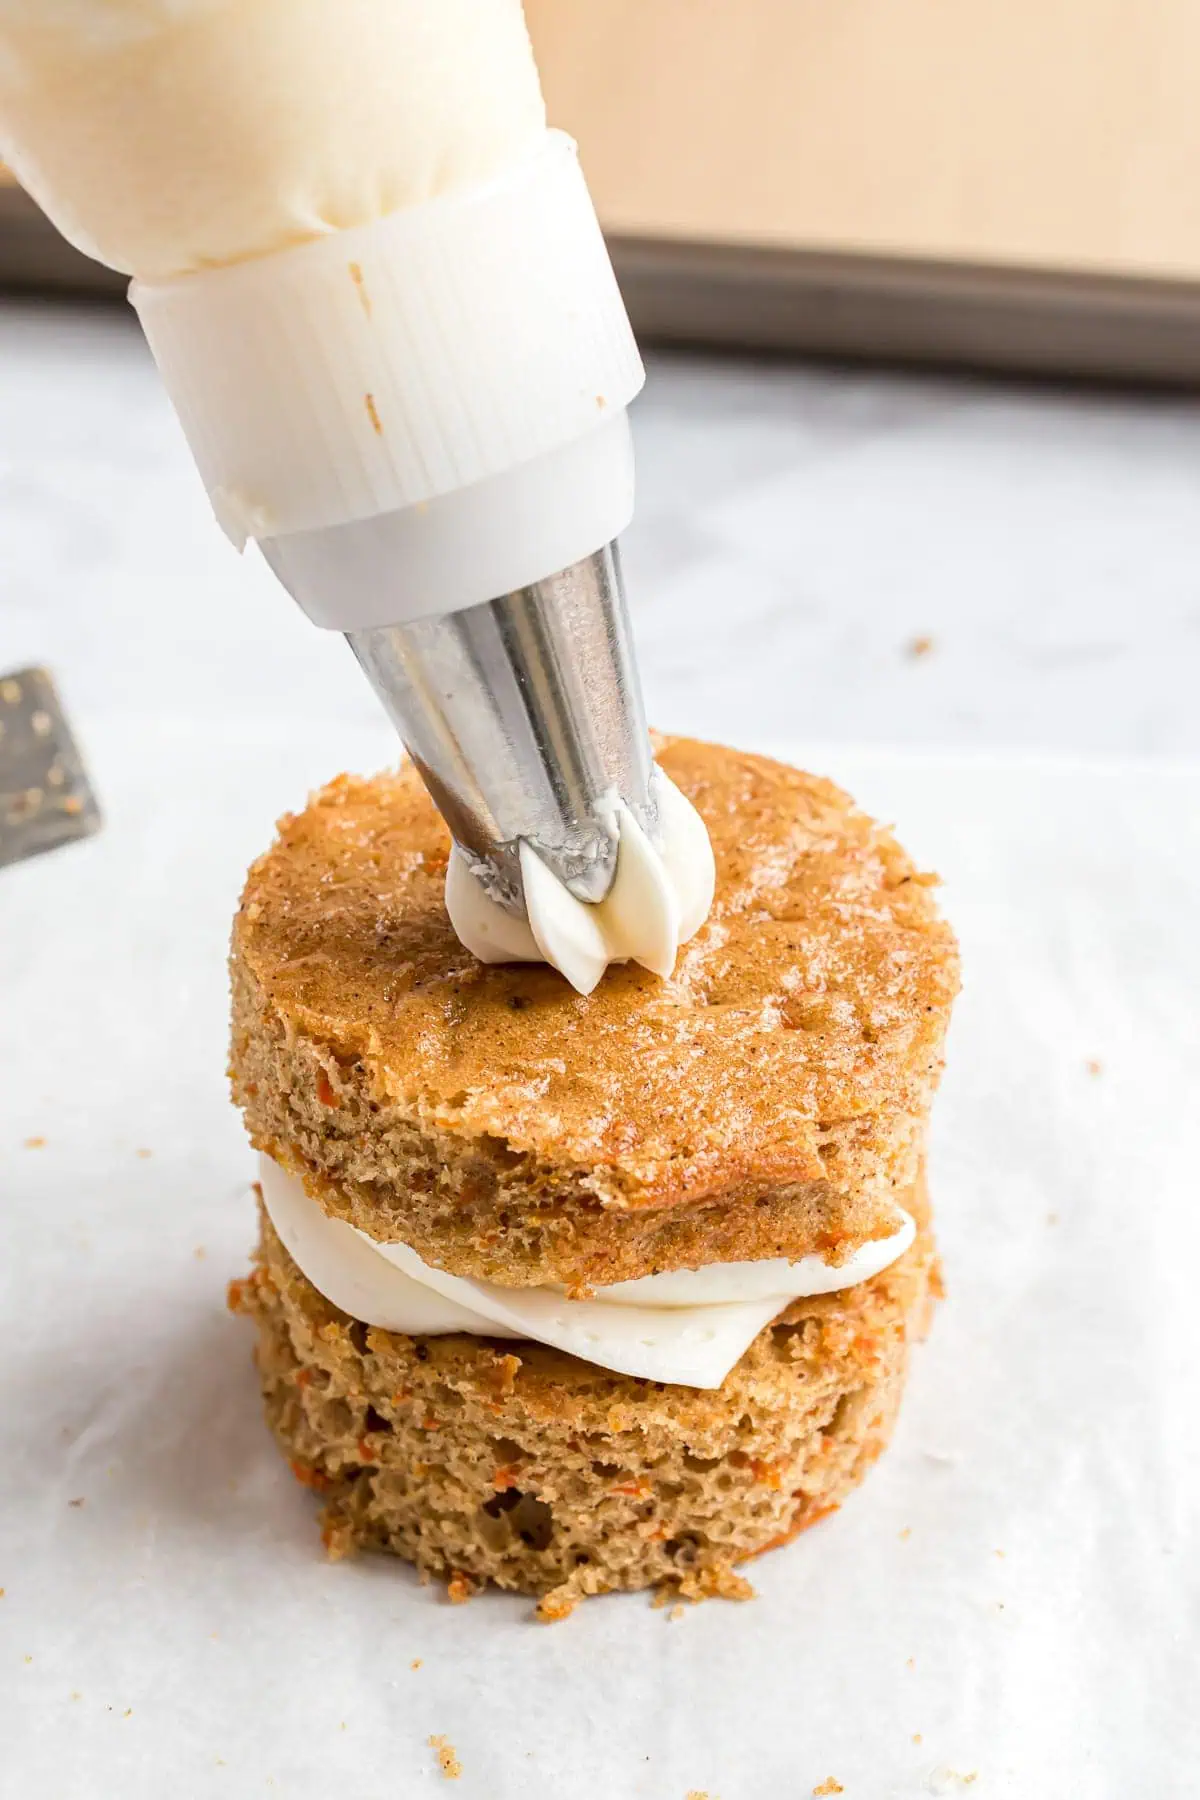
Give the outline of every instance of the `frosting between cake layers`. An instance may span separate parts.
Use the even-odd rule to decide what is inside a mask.
[[[693,936],[707,918],[713,899],[716,866],[706,827],[694,807],[661,770],[655,768],[653,793],[658,809],[660,844],[656,847],[624,802],[614,798],[611,815],[619,836],[616,873],[605,899],[592,905],[576,899],[528,842],[520,843],[520,860],[527,920],[509,913],[486,893],[457,844],[452,851],[446,878],[446,905],[453,928],[465,947],[485,963],[545,962],[558,969],[580,993],[591,993],[610,963],[634,961],[664,978],[672,974],[679,947]]]
[[[871,1278],[899,1258],[914,1240],[915,1226],[910,1215],[897,1207],[898,1227],[889,1237],[868,1242],[838,1267],[814,1254],[791,1264],[784,1259],[718,1264],[648,1276],[597,1290],[591,1299],[572,1300],[559,1288],[510,1288],[453,1275],[428,1265],[408,1245],[378,1242],[347,1222],[328,1216],[295,1177],[266,1155],[259,1157],[263,1203],[281,1241],[306,1278],[326,1300],[365,1324],[413,1335],[465,1334],[541,1342],[616,1373],[704,1388],[717,1388],[760,1331],[793,1300],[844,1289]]]

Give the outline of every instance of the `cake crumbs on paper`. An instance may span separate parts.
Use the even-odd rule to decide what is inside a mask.
[[[830,1796],[843,1793],[846,1789],[831,1775],[823,1782],[812,1789],[813,1797]]]
[[[429,1746],[436,1750],[441,1773],[445,1779],[456,1779],[462,1774],[462,1766],[448,1738],[443,1735],[431,1735],[428,1740]]]
[[[917,1745],[921,1744],[923,1740],[921,1732],[912,1734],[912,1742]]]
[[[944,1766],[935,1770],[930,1779],[931,1791],[938,1795],[948,1795],[957,1787],[972,1786],[978,1778],[978,1771],[962,1772]]]
[[[410,1663],[410,1668],[413,1670],[417,1670],[423,1666],[423,1659],[419,1658],[414,1658]]]
[[[465,1604],[471,1600],[476,1591],[476,1584],[470,1575],[463,1571],[456,1570],[452,1572],[447,1584],[447,1597],[450,1603],[456,1605]]]
[[[1093,1058],[1088,1058],[1085,1064],[1088,1074],[1094,1077],[1098,1077],[1103,1071],[1103,1064],[1099,1059]]]
[[[569,1584],[562,1584],[541,1597],[536,1605],[535,1616],[540,1623],[554,1623],[569,1617],[579,1603],[579,1596],[569,1590]]]
[[[656,1589],[652,1604],[655,1609],[674,1606],[680,1602],[698,1604],[709,1599],[718,1598],[733,1601],[746,1601],[756,1598],[756,1591],[749,1581],[728,1564],[716,1563],[698,1567],[678,1576],[673,1576],[662,1582]]]
[[[670,1608],[668,1615],[668,1622],[673,1622],[684,1617],[686,1609],[682,1602],[678,1602]]]
[[[45,1137],[40,1135],[27,1137],[24,1141],[24,1147],[27,1149],[39,1149],[45,1147],[47,1141]]]
[[[903,1542],[911,1538],[912,1530],[911,1526],[907,1526],[899,1531],[899,1537]]]
[[[321,1541],[328,1559],[334,1563],[356,1555],[357,1548],[352,1531],[346,1520],[337,1512],[327,1509],[322,1516],[321,1531]]]
[[[935,647],[935,640],[931,635],[923,634],[912,638],[906,647],[906,654],[913,659],[919,659],[932,653]]]
[[[135,1154],[138,1159],[148,1159],[152,1157],[153,1153],[151,1149],[144,1147],[136,1148]]]

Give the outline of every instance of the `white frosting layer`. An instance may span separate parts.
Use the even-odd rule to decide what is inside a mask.
[[[309,1281],[334,1306],[369,1325],[412,1335],[458,1333],[539,1341],[614,1372],[704,1388],[717,1388],[756,1336],[793,1299],[844,1289],[870,1278],[895,1261],[911,1244],[916,1230],[911,1216],[897,1209],[900,1224],[890,1237],[869,1243],[839,1267],[813,1255],[792,1264],[782,1259],[716,1265],[641,1278],[602,1289],[591,1300],[572,1300],[556,1288],[515,1288],[454,1276],[426,1264],[406,1245],[377,1242],[346,1222],[329,1217],[296,1179],[265,1155],[260,1158],[260,1176],[265,1206],[286,1249]]]
[[[543,961],[558,969],[580,993],[591,993],[610,963],[633,960],[662,977],[671,975],[679,947],[696,933],[711,908],[716,873],[707,829],[689,801],[661,770],[656,770],[655,789],[663,846],[658,851],[625,805],[617,800],[612,809],[620,830],[616,874],[606,899],[592,906],[575,898],[528,844],[522,842],[520,854],[528,922],[509,913],[488,897],[456,845],[452,851],[446,877],[446,906],[459,940],[482,961],[489,963]]]
[[[541,92],[519,0],[0,0],[0,151],[67,238],[100,260],[149,282],[266,254],[485,180],[535,140],[545,127]]]

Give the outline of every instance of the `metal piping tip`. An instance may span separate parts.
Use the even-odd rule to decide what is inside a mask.
[[[618,805],[623,801],[655,844],[661,833],[652,787],[652,760],[615,542],[555,575],[471,608],[402,625],[347,633],[348,641],[397,729],[440,812],[488,895],[513,913],[525,914],[519,844],[529,843],[577,899],[594,903],[605,899],[615,876],[619,838]]]

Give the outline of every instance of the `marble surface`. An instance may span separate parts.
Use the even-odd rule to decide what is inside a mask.
[[[659,725],[726,737],[1110,755],[1196,755],[1200,750],[1200,406],[1193,399],[1031,389],[972,381],[657,354],[635,413],[641,497],[625,553],[650,715]],[[218,532],[133,320],[120,308],[93,310],[0,303],[0,668],[41,660],[52,666],[83,735],[102,716],[179,709],[214,723],[239,717],[367,719],[375,704],[340,641],[307,625],[253,553],[240,560]]]

